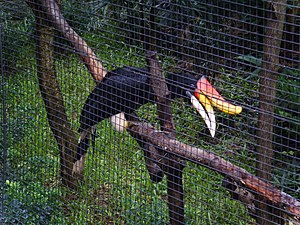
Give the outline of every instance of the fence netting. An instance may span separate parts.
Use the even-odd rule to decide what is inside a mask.
[[[1,207],[0,220],[2,224],[300,224],[300,97],[300,3],[294,0],[258,1],[235,0],[231,1],[155,0],[150,1],[118,0],[0,0],[1,122],[1,158]]]

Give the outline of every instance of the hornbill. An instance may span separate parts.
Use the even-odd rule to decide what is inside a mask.
[[[125,67],[123,68],[118,68],[108,73],[104,79],[99,83],[89,95],[85,103],[80,116],[80,126],[79,130],[80,136],[77,147],[76,160],[73,167],[73,173],[79,174],[83,171],[85,156],[90,143],[91,136],[94,136],[95,126],[104,119],[109,118],[113,118],[112,123],[119,132],[127,125],[126,120],[141,106],[149,102],[155,102],[155,96],[150,83],[150,75],[148,69],[132,67]],[[180,72],[182,73],[168,73],[166,76],[166,81],[170,94],[170,98],[185,97],[203,118],[213,138],[215,134],[216,126],[215,116],[211,104],[215,106],[222,111],[231,114],[239,114],[243,109],[239,106],[235,106],[227,102],[211,85],[204,76],[198,80],[189,73]],[[121,118],[115,121],[117,113]]]

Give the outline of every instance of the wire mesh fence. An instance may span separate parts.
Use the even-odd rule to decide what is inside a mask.
[[[0,2],[1,116],[1,223],[6,224],[299,224],[300,218],[300,140],[300,67],[299,50],[300,6],[298,1],[202,1],[180,0],[161,1],[105,0],[86,1],[72,0],[9,0]]]

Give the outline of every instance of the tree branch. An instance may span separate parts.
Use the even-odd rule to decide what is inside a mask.
[[[143,123],[132,123],[128,129],[132,132],[137,134],[146,140],[160,147],[166,151],[198,164],[199,165],[204,166],[230,178],[261,196],[268,201],[276,205],[287,213],[292,214],[298,221],[300,217],[300,203],[298,200],[274,187],[271,183],[261,180],[248,172],[244,169],[237,166],[215,154],[196,147],[191,146],[169,137],[163,132],[155,130],[151,125]]]
[[[42,10],[46,13],[49,20],[56,29],[72,44],[75,49],[79,54],[88,69],[92,75],[95,81],[100,82],[104,78],[107,73],[106,69],[103,66],[100,60],[97,59],[97,57],[93,51],[88,45],[70,26],[66,20],[61,13],[58,6],[54,0],[42,0]]]
[[[173,155],[168,155],[168,157],[164,157],[165,150],[157,151],[161,153],[161,160],[162,158],[161,166],[167,176],[167,184],[168,202],[170,222],[171,225],[184,224],[184,205],[183,182],[182,174],[183,172],[184,164],[181,159]],[[172,111],[171,106],[171,102],[169,96],[170,93],[166,84],[165,78],[164,78],[160,64],[156,58],[156,52],[152,51],[148,51],[146,54],[147,63],[149,67],[150,75],[150,81],[154,92],[156,97],[157,106],[159,119],[160,120],[161,130],[168,132],[168,137],[175,137],[175,127],[173,123]]]

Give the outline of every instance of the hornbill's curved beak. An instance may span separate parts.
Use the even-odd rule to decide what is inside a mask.
[[[204,76],[199,79],[197,83],[197,87],[194,91],[194,96],[187,90],[187,95],[191,98],[191,102],[193,106],[203,118],[209,130],[212,137],[216,136],[215,135],[216,129],[216,121],[215,116],[212,105],[216,107],[223,112],[230,114],[238,114],[242,112],[242,107],[233,105],[226,101],[218,92],[208,81]]]

